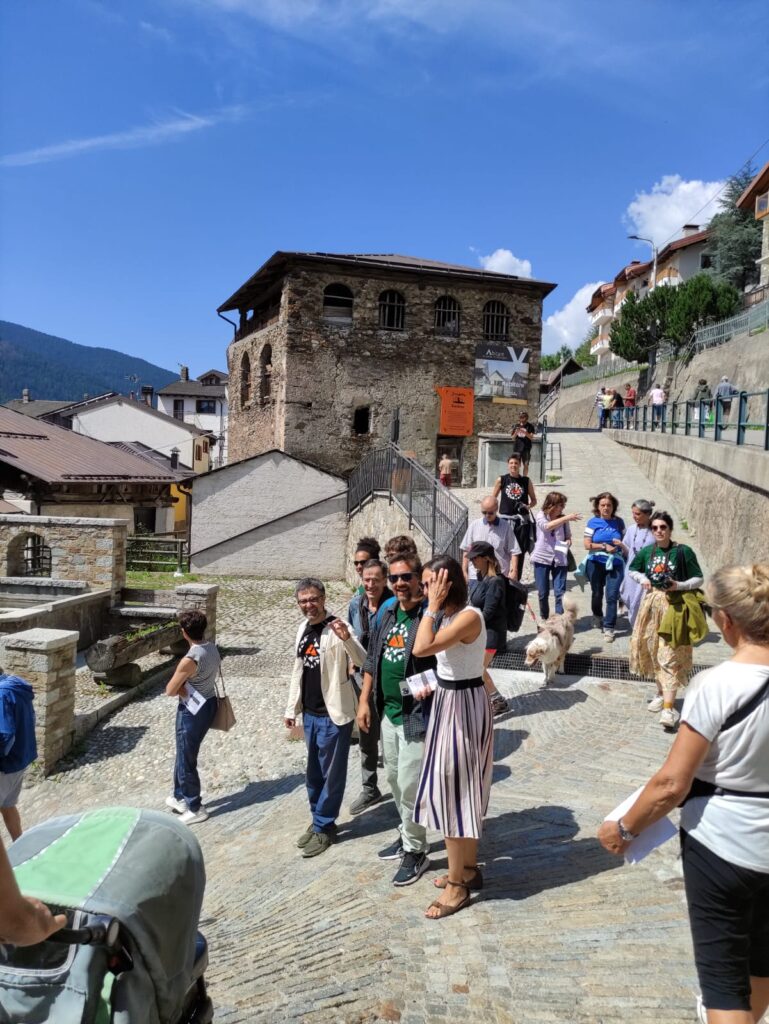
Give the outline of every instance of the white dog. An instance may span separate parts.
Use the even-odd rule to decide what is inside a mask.
[[[564,614],[552,614],[542,625],[539,634],[527,645],[525,663],[530,666],[539,661],[543,667],[546,685],[553,681],[557,672],[563,672],[566,655],[572,646],[574,635],[574,625],[577,613],[577,604],[571,597],[563,597]]]

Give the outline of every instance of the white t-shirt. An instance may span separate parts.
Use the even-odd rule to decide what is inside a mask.
[[[665,391],[660,388],[655,388],[651,390],[650,395],[651,401],[653,405],[660,405],[665,403]]]
[[[727,662],[696,674],[689,685],[682,712],[682,720],[711,742],[707,755],[697,770],[697,776],[716,785],[743,791],[769,792],[769,696],[742,721],[724,732],[719,731],[725,720],[746,703],[764,686],[769,678],[769,667]],[[681,825],[684,830],[724,860],[749,869],[769,873],[769,799],[725,795],[693,798],[681,810]]]

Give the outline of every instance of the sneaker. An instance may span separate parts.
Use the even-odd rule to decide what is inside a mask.
[[[319,855],[326,851],[334,841],[332,835],[327,832],[312,832],[307,843],[303,846],[302,853],[302,858],[311,858]]]
[[[696,1007],[697,1013],[697,1021],[701,1024],[708,1024],[707,1017],[707,1009],[704,1005],[702,996],[698,994]]]
[[[400,866],[393,878],[392,883],[395,886],[406,886],[412,884],[417,881],[430,865],[430,863],[425,853],[416,853],[409,851],[405,851],[402,858]]]
[[[377,789],[373,790],[364,790],[353,802],[349,807],[349,813],[354,816],[361,813],[371,806],[382,800],[382,793]]]
[[[166,797],[165,806],[169,808],[176,813],[183,814],[188,810],[186,803],[182,800],[177,800],[173,795]]]
[[[388,846],[379,851],[377,857],[382,860],[398,860],[405,854],[401,837],[399,836],[397,840]]]
[[[610,644],[614,642],[615,638],[615,634],[613,629],[604,629],[603,634],[603,638],[605,643]]]
[[[314,827],[312,821],[297,840],[296,843],[297,848],[303,849],[309,842],[314,832]],[[337,834],[337,826],[333,824],[328,827],[327,831],[334,836]]]
[[[680,719],[680,714],[673,708],[664,708],[659,719],[661,725],[666,728],[672,729],[676,727]]]
[[[500,694],[496,693],[490,699],[490,704],[493,715],[498,716],[506,713],[509,709],[509,705],[507,699]]]
[[[209,816],[207,810],[201,805],[197,811],[186,809],[180,816],[178,820],[187,825],[195,824],[206,821]]]
[[[647,711],[653,713],[657,713],[662,711],[664,707],[664,701],[662,696],[658,695],[650,700],[647,705]]]

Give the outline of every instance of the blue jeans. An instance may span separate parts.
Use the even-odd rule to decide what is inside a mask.
[[[625,406],[624,410],[625,420],[625,426],[628,430],[634,421],[634,413],[635,407]]]
[[[555,611],[558,615],[563,613],[562,597],[565,591],[567,575],[567,570],[566,566],[532,563],[539,602],[540,614],[541,618],[547,619],[550,613],[549,607],[550,579],[552,575],[553,590],[555,601]]]
[[[195,715],[192,715],[180,701],[177,708],[176,725],[176,757],[174,773],[174,797],[185,802],[189,810],[198,811],[201,805],[201,788],[197,765],[198,754],[202,742],[210,727],[217,709],[217,697],[210,697]]]
[[[306,784],[314,831],[319,832],[329,831],[339,814],[345,789],[349,749],[353,726],[352,722],[342,726],[335,725],[329,716],[311,714],[303,711],[304,732],[307,750]]]
[[[623,412],[622,409],[613,409],[611,414],[612,422],[612,427],[615,429],[621,429],[622,427]]]
[[[616,623],[619,593],[624,574],[624,563],[620,555],[614,555],[613,567],[608,572],[604,562],[592,558],[587,561],[587,575],[591,585],[592,598],[591,603],[592,614],[602,620],[602,628],[614,630]],[[606,611],[604,616],[603,609],[604,592],[606,599]]]

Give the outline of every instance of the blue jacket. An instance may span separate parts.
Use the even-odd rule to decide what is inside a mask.
[[[9,774],[23,770],[37,758],[37,750],[35,732],[35,715],[32,703],[34,697],[32,685],[19,677],[0,674],[0,773]]]

